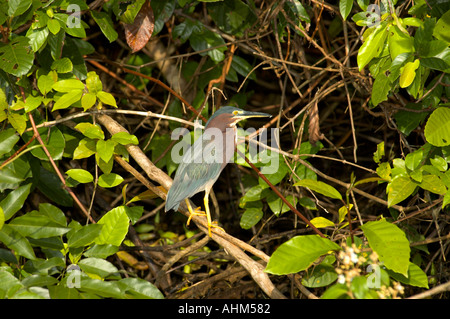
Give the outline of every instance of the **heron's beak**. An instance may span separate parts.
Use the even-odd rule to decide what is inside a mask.
[[[272,117],[272,115],[266,113],[260,112],[241,111],[237,111],[239,112],[236,114],[232,117],[238,121],[235,122],[250,118],[268,117]]]

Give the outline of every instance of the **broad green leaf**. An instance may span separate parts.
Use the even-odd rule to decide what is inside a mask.
[[[118,37],[118,33],[114,30],[114,25],[110,17],[106,12],[100,11],[101,12],[94,11],[90,11],[91,14],[93,18],[97,24],[100,28],[102,32],[110,42],[114,42]]]
[[[405,53],[410,53],[414,52],[414,38],[403,32],[396,25],[392,25],[389,29],[388,41],[389,45],[389,50],[392,61],[399,55]]]
[[[215,33],[205,28],[203,28],[201,32],[193,32],[189,39],[192,47],[195,51],[202,51],[201,55],[209,55],[214,62],[218,62],[222,61],[225,57],[224,53],[223,53],[226,49],[225,43],[222,37],[217,33]]]
[[[10,0],[8,3],[8,16],[12,18],[13,17],[17,17],[26,12],[31,5],[32,4],[32,0]]]
[[[102,103],[105,104],[113,106],[117,108],[117,105],[115,100],[112,94],[109,93],[104,91],[97,92],[97,96]]]
[[[339,7],[341,15],[344,21],[345,20],[346,20],[352,9],[353,5],[353,0],[340,0],[339,3]]]
[[[26,113],[30,112],[37,108],[41,105],[43,101],[43,97],[41,96],[37,96],[35,97],[31,95],[29,95],[26,99],[25,108],[24,108]]]
[[[340,284],[338,283],[333,285],[325,291],[321,297],[321,299],[350,299],[350,297],[348,293],[349,292],[349,288],[344,284]]]
[[[28,38],[23,36],[17,36],[7,43],[0,46],[0,69],[17,77],[24,75],[30,70],[33,65],[34,57],[34,53],[31,49]]]
[[[42,215],[46,216],[51,220],[61,226],[65,227],[67,226],[67,222],[66,217],[62,210],[55,206],[49,203],[43,203],[39,204],[39,211]]]
[[[302,284],[307,287],[312,288],[324,287],[334,282],[338,277],[338,275],[335,270],[333,266],[328,264],[320,264],[307,271],[307,272],[302,279]]]
[[[410,244],[404,232],[395,225],[390,223],[383,219],[379,221],[368,222],[361,227],[368,241],[371,248],[378,254],[379,260],[383,262],[386,267],[391,270],[401,274],[407,276],[409,267],[410,249]]]
[[[133,298],[140,299],[163,299],[164,297],[162,293],[152,284],[146,280],[139,278],[133,278],[129,277],[129,278],[120,279],[119,283],[124,285],[127,294],[131,294]]]
[[[81,247],[85,247],[93,243],[100,233],[103,226],[102,224],[91,224],[82,227],[81,229],[77,230],[72,234],[71,233],[69,237],[67,243],[69,247],[74,248]]]
[[[94,257],[106,259],[108,257],[118,252],[120,247],[108,244],[104,245],[99,245],[95,244],[88,250],[84,253],[84,256],[89,257]]]
[[[325,196],[336,199],[341,199],[342,201],[342,197],[340,193],[333,187],[323,182],[308,179],[304,179],[294,184],[294,186],[299,186],[306,187]]]
[[[103,161],[108,162],[111,158],[113,155],[116,144],[117,143],[112,140],[107,140],[99,139],[96,146],[96,150],[100,157]]]
[[[377,144],[377,151],[373,153],[373,159],[375,163],[380,163],[382,158],[385,154],[385,149],[384,142],[380,142],[382,143]]]
[[[46,95],[47,93],[51,91],[53,86],[56,82],[55,81],[57,76],[55,72],[54,71],[50,71],[48,75],[42,75],[38,77],[37,83],[38,87],[42,94]]]
[[[63,95],[57,100],[53,106],[52,111],[58,110],[61,109],[65,109],[77,102],[81,99],[83,91],[81,90],[73,90]]]
[[[30,192],[30,189],[32,185],[31,183],[20,186],[19,188],[18,188],[10,192],[0,203],[0,205],[3,209],[5,220],[9,220],[14,214],[22,208],[24,203]]]
[[[387,24],[382,22],[368,37],[360,48],[358,52],[357,60],[359,71],[360,71],[375,57],[376,57],[383,51],[387,34],[386,30]]]
[[[430,161],[433,166],[439,169],[439,171],[444,172],[448,170],[448,165],[447,161],[442,157],[437,155],[433,158],[430,158]]]
[[[81,277],[80,286],[79,290],[106,298],[124,298],[124,293],[122,285],[117,281],[105,281],[97,279],[93,279],[85,277]]]
[[[50,154],[53,160],[60,160],[63,155],[65,147],[65,141],[64,136],[60,130],[56,126],[50,130],[46,128],[42,128],[38,130],[44,142],[46,147]],[[34,148],[31,152],[34,156],[42,160],[48,161],[49,160],[47,155],[42,148]],[[33,141],[32,145],[37,145],[38,143],[37,141]],[[33,135],[29,134],[30,138]]]
[[[118,270],[113,264],[106,260],[99,258],[92,257],[81,260],[78,265],[84,272],[97,275],[103,279],[111,275],[118,274]]]
[[[408,177],[404,176],[398,176],[391,181],[387,186],[388,200],[388,208],[402,201],[411,195],[415,191],[417,184]]]
[[[418,58],[413,62],[409,62],[404,66],[403,70],[400,75],[399,84],[401,88],[405,88],[411,85],[416,75],[416,71],[419,66],[420,66],[420,62]]]
[[[0,205],[0,230],[1,230],[4,224],[5,220],[5,216],[4,214],[3,209]]]
[[[49,19],[47,23],[47,26],[50,32],[55,35],[58,34],[61,28],[61,26],[58,20],[54,19]]]
[[[391,271],[388,270],[390,276],[394,279],[400,282],[405,284],[423,288],[429,288],[428,283],[428,279],[426,274],[420,267],[415,264],[411,262],[409,264],[408,271],[406,276],[395,272]]]
[[[98,224],[102,224],[103,227],[99,236],[95,241],[95,243],[100,245],[109,244],[117,246],[120,246],[126,235],[128,231],[129,223],[129,219],[123,206],[119,206],[106,213],[98,222]]]
[[[86,83],[86,85],[90,93],[96,94],[101,91],[102,91],[103,86],[101,81],[97,73],[93,71],[92,71],[87,74]]]
[[[405,165],[409,170],[413,171],[418,168],[420,164],[424,158],[424,154],[423,149],[419,149],[415,151],[406,155],[405,160]]]
[[[9,248],[12,249],[19,255],[32,260],[36,259],[33,249],[29,241],[18,232],[6,223],[0,231],[0,241]]]
[[[249,229],[256,225],[261,219],[263,215],[262,207],[248,207],[250,208],[246,208],[240,219],[240,225],[242,229]]]
[[[64,58],[53,61],[52,66],[51,64],[51,69],[54,70],[59,73],[65,73],[72,72],[73,70],[73,65],[70,59],[66,57],[64,57]]]
[[[278,216],[286,212],[291,210],[287,204],[283,202],[281,198],[273,192],[269,192],[271,193],[267,196],[267,202],[270,208],[275,215]],[[291,195],[287,195],[286,199],[291,205],[295,207],[297,204],[297,198]]]
[[[8,225],[24,236],[29,237],[35,239],[48,238],[56,236],[60,236],[70,231],[70,228],[61,226],[53,221],[48,217],[37,211],[33,211],[21,216],[17,217],[12,220]]]
[[[334,222],[333,222],[330,220],[323,217],[316,217],[310,220],[310,221],[316,228],[333,227],[335,226]]]
[[[5,298],[9,298],[13,293],[19,290],[24,287],[20,280],[12,274],[14,272],[8,267],[3,267],[1,268],[0,269],[0,298],[5,299]]]
[[[317,258],[334,250],[340,250],[340,246],[336,244],[328,239],[320,237],[317,235],[307,235],[303,236],[297,236],[280,245],[271,256],[264,272],[280,275],[292,274],[307,269]]]
[[[56,91],[61,92],[66,92],[64,93],[70,92],[76,90],[82,90],[86,87],[85,86],[80,80],[74,79],[68,79],[64,80],[60,80],[53,84],[52,88]]]
[[[85,138],[80,141],[78,146],[74,151],[73,155],[73,159],[80,159],[89,157],[92,155],[96,153],[96,140]]]
[[[431,114],[428,120],[424,130],[425,136],[428,142],[432,145],[440,147],[450,145],[450,109],[445,107],[439,107]]]
[[[22,280],[22,284],[26,287],[44,287],[54,285],[58,283],[59,281],[55,278],[51,276],[47,275],[43,275],[33,274],[32,275],[27,277]]]
[[[139,144],[139,142],[136,136],[128,133],[129,132],[119,132],[113,135],[112,135],[111,139],[116,142],[122,145],[126,145],[130,144],[137,145]]]
[[[441,16],[439,20],[437,22],[433,31],[433,36],[434,36],[438,39],[445,41],[450,44],[450,37],[449,33],[450,25],[450,10],[449,10]]]
[[[11,113],[10,112],[7,116],[8,121],[15,130],[21,135],[23,134],[27,126],[27,120],[25,114]]]
[[[94,124],[86,122],[78,123],[75,127],[75,129],[79,130],[82,134],[91,139],[103,139],[105,138],[104,133],[100,127],[99,125]]]
[[[113,173],[106,173],[98,177],[98,185],[104,188],[108,188],[117,186],[123,182],[124,180],[120,175]]]
[[[88,183],[93,182],[93,178],[94,179],[91,173],[83,169],[71,169],[67,171],[66,174],[73,179],[81,183]]]
[[[274,185],[276,185],[281,182],[288,172],[289,170],[288,166],[285,164],[284,160],[280,160],[279,162],[279,166],[277,171],[271,174],[265,174],[265,177]],[[263,188],[267,188],[270,186],[261,178],[259,178],[259,183]]]
[[[447,188],[446,187],[440,178],[436,175],[423,175],[422,180],[421,184],[420,182],[420,187],[431,192],[436,194],[443,195],[447,192]]]
[[[13,148],[20,138],[15,134],[16,130],[12,128],[10,128],[0,132],[0,157],[1,157],[5,154],[10,152]]]
[[[371,99],[373,106],[377,106],[380,103],[387,100],[391,87],[391,83],[386,75],[382,72],[381,73],[377,75],[373,84]]]
[[[86,111],[92,107],[95,103],[97,99],[96,95],[93,93],[86,93],[88,94],[84,94],[81,99],[81,104],[83,108],[84,111]]]

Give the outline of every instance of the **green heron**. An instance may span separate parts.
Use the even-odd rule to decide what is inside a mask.
[[[237,141],[237,133],[236,124],[243,119],[258,117],[270,117],[271,115],[260,112],[251,112],[230,106],[224,106],[215,112],[208,121],[205,126],[205,131],[184,154],[180,164],[177,169],[173,183],[167,194],[165,209],[166,212],[172,209],[177,210],[181,202],[185,200],[190,215],[187,222],[188,226],[192,216],[197,215],[206,216],[208,225],[208,233],[211,238],[211,227],[221,228],[212,223],[209,208],[209,194],[212,187],[218,178],[221,172],[234,155]],[[201,191],[205,191],[204,202],[205,212],[200,211],[200,206],[193,210],[188,200],[191,197]]]

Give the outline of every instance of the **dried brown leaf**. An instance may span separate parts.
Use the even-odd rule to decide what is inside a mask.
[[[125,30],[125,34],[127,43],[134,53],[142,49],[146,45],[150,38],[153,32],[154,28],[154,16],[153,11],[150,4],[150,1],[146,1],[141,8],[134,21],[132,24],[124,24]]]

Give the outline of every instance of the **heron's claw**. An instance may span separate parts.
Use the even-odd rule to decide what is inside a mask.
[[[193,216],[206,216],[206,213],[200,209],[202,208],[200,207],[198,207],[193,210],[188,206],[189,212],[190,214],[187,221],[187,225],[189,225],[191,220]]]

